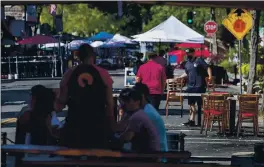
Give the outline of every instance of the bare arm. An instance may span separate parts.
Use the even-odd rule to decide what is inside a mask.
[[[166,87],[166,82],[167,76],[166,78],[165,68],[162,68],[162,73],[161,84],[164,91]]]
[[[187,76],[186,72],[182,74],[179,78],[186,78]]]
[[[209,66],[207,69],[207,71],[210,81],[212,78],[212,70]]]

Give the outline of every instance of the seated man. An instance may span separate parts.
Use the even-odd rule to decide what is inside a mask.
[[[128,118],[128,124],[125,130],[120,136],[120,140],[124,142],[131,142],[132,146],[132,151],[141,152],[161,151],[160,150],[160,138],[156,129],[152,122],[148,117],[146,113],[142,110],[140,105],[141,103],[141,95],[137,90],[133,89],[126,88],[121,92],[120,97],[120,102],[123,107],[125,112],[131,117]]]
[[[134,89],[139,91],[141,93],[142,97],[141,105],[148,117],[152,122],[156,128],[159,136],[160,138],[160,143],[161,151],[165,151],[164,152],[168,151],[167,138],[166,134],[166,130],[163,119],[161,117],[157,110],[149,103],[149,98],[150,94],[147,85],[141,83],[137,83],[134,87]]]

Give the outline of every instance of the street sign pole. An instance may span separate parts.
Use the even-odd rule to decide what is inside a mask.
[[[241,41],[243,40],[238,40],[239,42],[238,48],[239,62],[240,77],[240,94],[243,94],[243,90],[242,79],[242,63],[241,48]]]

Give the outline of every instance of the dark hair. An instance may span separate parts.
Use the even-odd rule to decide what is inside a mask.
[[[48,115],[50,115],[54,108],[55,94],[52,89],[47,88],[42,85],[36,85],[31,88],[31,93],[35,98],[35,102],[33,110],[30,113],[29,130],[32,136],[32,144],[39,144],[37,145],[45,144],[47,139],[47,131],[48,133],[46,122]]]
[[[195,51],[195,49],[191,48],[188,50],[188,53],[194,53]]]
[[[159,56],[163,56],[166,52],[164,50],[160,50],[159,52]]]
[[[96,55],[92,47],[93,46],[91,46],[88,44],[82,44],[79,48],[78,52],[80,61],[82,61],[82,62],[87,58],[94,56],[95,57]]]
[[[47,88],[42,85],[36,85],[31,88],[31,95],[35,97],[35,106],[36,110],[39,110],[36,112],[39,112],[43,110],[47,110],[42,112],[46,112],[54,110],[53,109],[53,103],[55,99],[55,94],[52,89]],[[41,114],[40,112],[39,114]]]
[[[143,95],[146,97],[144,98],[148,98],[150,94],[150,93],[149,89],[147,85],[142,83],[136,83],[134,87],[132,88],[140,92],[142,96]]]
[[[158,55],[154,52],[150,52],[152,53],[148,53],[148,55],[149,59],[153,59]]]
[[[135,101],[141,101],[141,97],[142,97],[141,93],[137,90],[133,88],[126,88],[122,90],[120,94],[119,98],[124,101],[129,101],[131,99]]]

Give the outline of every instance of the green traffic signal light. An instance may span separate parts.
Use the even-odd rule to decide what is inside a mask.
[[[191,11],[187,13],[187,22],[188,24],[192,24],[193,22],[193,12]]]
[[[192,24],[193,22],[193,20],[192,19],[188,19],[187,22],[188,24]]]

